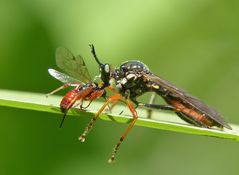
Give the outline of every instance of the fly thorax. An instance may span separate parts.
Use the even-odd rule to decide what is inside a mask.
[[[119,91],[123,96],[127,96],[128,93],[125,92],[130,92],[130,97],[135,97],[141,95],[148,90],[147,83],[145,80],[144,75],[150,73],[148,68],[146,65],[139,61],[135,60],[131,61],[129,61],[122,63],[120,67],[114,71],[113,75],[116,81],[116,86]]]
[[[123,76],[117,79],[116,82],[116,87],[119,92],[124,96],[126,97],[127,96],[130,94],[131,98],[132,97],[138,96],[145,92],[145,86],[143,78],[141,74],[130,71],[131,72],[128,72]]]

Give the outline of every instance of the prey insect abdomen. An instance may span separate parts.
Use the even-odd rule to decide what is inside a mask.
[[[70,109],[77,99],[78,95],[78,91],[74,89],[74,90],[69,91],[62,100],[60,104],[60,108],[63,113],[65,113]]]

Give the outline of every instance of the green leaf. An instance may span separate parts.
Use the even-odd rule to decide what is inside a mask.
[[[199,135],[205,135],[215,137],[235,140],[239,141],[239,125],[230,124],[233,129],[231,130],[226,129],[220,130],[216,128],[209,129],[205,128],[196,127],[186,123],[179,119],[175,114],[171,112],[157,111],[153,111],[151,120],[144,117],[147,116],[147,111],[143,109],[137,109],[139,117],[135,125],[165,130],[178,132],[183,133]],[[10,107],[22,109],[40,111],[45,112],[56,113],[61,114],[58,116],[62,117],[62,114],[59,108],[59,104],[62,97],[56,96],[54,95],[47,98],[45,94],[25,92],[14,91],[6,90],[0,90],[0,106]],[[100,115],[100,119],[104,120],[117,122],[122,123],[129,123],[132,118],[129,112],[125,106],[121,105],[117,105],[114,110],[111,114],[107,113],[103,113]],[[103,102],[93,102],[86,112],[79,109],[73,109],[69,110],[68,115],[74,115],[79,116],[92,117],[103,104]],[[118,115],[122,110],[124,110],[123,115]]]

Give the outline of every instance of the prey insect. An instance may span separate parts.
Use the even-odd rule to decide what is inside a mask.
[[[64,84],[60,87],[48,94],[47,96],[51,95],[57,92],[70,86],[75,88],[66,93],[66,94],[61,101],[60,106],[61,111],[64,115],[60,124],[60,128],[62,127],[64,120],[69,109],[75,105],[79,105],[81,109],[87,108],[91,103],[95,99],[101,97],[105,97],[106,91],[104,90],[103,83],[100,84],[93,82],[83,59],[80,55],[75,56],[66,48],[61,47],[56,50],[56,63],[59,68],[63,70],[66,74],[58,71],[54,69],[48,69],[49,74]],[[86,107],[83,107],[83,102],[86,100],[90,101]]]
[[[74,57],[67,49],[58,49],[56,53],[56,61],[58,66],[68,74],[61,73],[53,69],[49,69],[49,73],[54,77],[65,84],[50,94],[52,94],[60,90],[69,86],[75,86],[74,90],[70,90],[62,100],[61,105],[61,109],[64,114],[63,120],[68,110],[73,107],[76,101],[80,101],[80,106],[82,109],[82,101],[87,100],[93,101],[95,99],[101,97],[105,97],[106,101],[102,107],[98,111],[88,125],[79,139],[84,142],[86,137],[99,116],[109,104],[115,105],[117,102],[122,101],[127,105],[133,117],[129,125],[115,146],[111,155],[109,162],[113,161],[118,150],[121,144],[127,136],[136,122],[138,117],[136,109],[139,106],[143,108],[169,110],[174,112],[183,120],[193,125],[201,127],[210,128],[214,126],[221,128],[233,129],[222,119],[221,115],[195,97],[180,89],[171,83],[153,74],[145,64],[137,60],[127,61],[123,63],[117,69],[110,69],[109,64],[102,64],[99,60],[95,52],[94,45],[91,45],[91,51],[95,59],[99,66],[101,83],[98,84],[92,81],[86,68],[83,59],[80,57]],[[153,92],[163,98],[168,105],[154,104],[154,97],[149,104],[142,103],[137,101],[137,98],[147,92]],[[106,90],[112,91],[115,94],[106,98]],[[136,106],[134,108],[133,102]]]

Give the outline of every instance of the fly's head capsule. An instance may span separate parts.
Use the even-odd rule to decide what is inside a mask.
[[[99,66],[100,73],[100,77],[103,82],[104,82],[104,86],[108,86],[110,81],[111,75],[110,65],[108,63],[104,64],[101,63],[98,58],[95,52],[95,49],[92,43],[90,46],[91,47],[91,51],[95,59]]]

